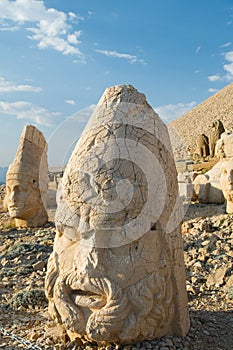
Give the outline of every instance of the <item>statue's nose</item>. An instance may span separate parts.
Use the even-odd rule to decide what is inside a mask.
[[[9,198],[11,201],[15,201],[17,198],[17,192],[13,190],[13,192],[12,190],[9,196]]]

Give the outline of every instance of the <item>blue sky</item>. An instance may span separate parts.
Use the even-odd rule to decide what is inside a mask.
[[[167,121],[177,118],[228,84],[233,81],[233,0],[130,0],[120,1],[104,0],[48,0],[44,1],[28,0],[0,0],[0,128],[0,166],[8,166],[13,160],[24,124],[35,124],[44,134],[49,144],[49,165],[60,165],[65,163],[74,144],[80,135],[93,108],[107,87],[120,84],[132,84],[136,89],[145,94],[150,105]]]

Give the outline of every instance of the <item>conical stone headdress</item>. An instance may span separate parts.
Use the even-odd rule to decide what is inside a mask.
[[[48,183],[48,175],[47,152],[47,143],[41,131],[39,131],[36,127],[31,125],[26,125],[22,132],[18,148],[14,159],[12,163],[9,167],[7,174],[7,179],[21,179],[30,183],[35,186],[39,186],[40,191],[43,193]]]

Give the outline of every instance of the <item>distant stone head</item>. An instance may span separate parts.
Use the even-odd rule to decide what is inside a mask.
[[[48,181],[47,148],[47,144],[43,135],[37,128],[31,125],[29,125],[24,127],[16,154],[12,164],[9,166],[6,177],[6,197],[5,202],[11,217],[15,219],[16,227],[33,227],[42,225],[47,222],[48,218],[46,208]]]

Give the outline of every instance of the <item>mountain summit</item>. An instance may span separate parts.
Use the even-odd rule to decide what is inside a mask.
[[[169,130],[174,128],[179,135],[184,144],[186,148],[190,145],[192,149],[195,145],[197,136],[202,133],[209,135],[211,128],[213,122],[219,119],[222,121],[225,129],[232,130],[233,128],[233,82],[224,88],[220,90],[216,93],[188,112],[183,115],[179,118],[169,123],[168,126]],[[173,143],[173,149],[177,147]]]

